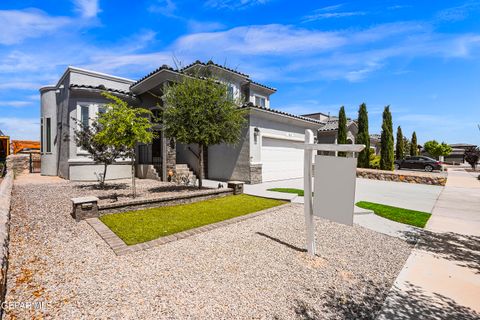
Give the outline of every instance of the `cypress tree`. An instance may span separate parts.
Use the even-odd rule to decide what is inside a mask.
[[[410,156],[416,156],[418,153],[417,138],[415,130],[412,135],[412,137],[410,145]]]
[[[404,158],[404,138],[402,132],[402,130],[400,126],[398,126],[397,130],[397,134],[396,139],[397,137],[396,146],[396,159],[399,160]]]
[[[380,170],[388,170],[392,171],[394,168],[394,151],[393,130],[392,117],[390,111],[389,106],[386,106],[383,113],[383,120],[381,138],[381,147]]]
[[[338,129],[337,134],[337,144],[346,144],[347,142],[347,135],[346,116],[344,106],[342,106],[339,111]],[[338,155],[339,156],[345,157],[347,153],[343,152],[339,152]]]
[[[362,103],[359,108],[358,113],[358,131],[356,143],[359,144],[363,144],[366,146],[365,149],[358,154],[358,167],[363,168],[369,168],[370,156],[370,138],[369,133],[368,114],[366,104]]]

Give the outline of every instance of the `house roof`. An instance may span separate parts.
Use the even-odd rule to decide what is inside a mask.
[[[370,134],[370,138],[373,139],[380,139],[381,137],[381,135],[379,134]]]
[[[108,88],[103,85],[94,86],[90,85],[71,84],[70,87],[71,88],[90,89],[105,91],[111,92],[114,93],[118,93],[131,96],[135,96],[131,92],[117,89]]]
[[[314,119],[302,116],[296,115],[282,111],[264,107],[259,106],[252,104],[254,103],[249,102],[249,103],[243,105],[242,108],[246,108],[257,109],[268,112],[274,114],[282,115],[288,117],[298,119],[309,122],[319,124],[323,124],[325,123],[315,119]]]
[[[275,88],[271,87],[261,84],[250,79],[247,79],[249,83],[250,83],[257,86],[267,89],[273,92],[275,92],[278,90]]]
[[[186,71],[188,69],[197,65],[206,66],[213,66],[224,70],[227,71],[235,73],[243,77],[248,78],[249,78],[249,75],[227,67],[215,63],[211,60],[210,60],[206,63],[199,61],[201,60],[197,60],[191,64],[186,66],[186,67],[180,69],[179,71],[182,72]]]
[[[175,69],[168,65],[163,65],[130,85],[130,89],[135,86],[154,75],[165,70],[171,71],[180,75],[185,75],[187,70],[197,65],[206,66],[214,66],[220,69],[237,74],[245,78],[246,81],[252,84],[274,92],[276,92],[276,89],[259,83],[249,79],[249,75],[245,74],[229,68],[216,64],[211,61],[204,63],[198,60],[193,63],[183,68],[179,69]]]
[[[453,148],[460,147],[475,147],[477,146],[473,144],[463,143],[457,143],[455,144],[449,144],[449,146]]]
[[[324,126],[319,129],[319,131],[334,131],[338,130],[338,125],[339,121],[337,120],[329,120]],[[353,124],[355,124],[355,121],[351,120],[347,120],[347,127],[348,127]]]
[[[130,85],[130,88],[136,85],[150,77],[159,72],[163,70],[167,70],[178,73],[179,72],[170,66],[165,64],[163,65],[151,72]]]
[[[0,136],[5,136],[5,135],[0,129]]]
[[[318,115],[322,115],[326,117],[329,117],[329,115],[322,112],[314,112],[316,113],[304,114],[300,116],[308,117]]]

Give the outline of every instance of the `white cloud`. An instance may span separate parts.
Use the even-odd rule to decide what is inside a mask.
[[[32,105],[35,102],[31,101],[18,101],[14,100],[12,101],[0,101],[0,108],[3,107],[23,107]]]
[[[99,0],[73,0],[75,7],[76,11],[79,12],[82,17],[87,18],[92,18],[96,17],[101,10],[100,9],[99,4]]]
[[[11,139],[16,140],[38,140],[39,138],[40,129],[39,118],[27,118],[7,117],[9,118],[0,117],[0,127],[3,132],[7,135],[9,135]]]
[[[37,38],[53,32],[65,26],[71,22],[71,19],[64,17],[53,17],[38,9],[25,9],[23,10],[0,10],[0,23],[2,30],[0,33],[0,44],[7,45],[17,44],[28,38]]]
[[[340,36],[335,32],[312,31],[284,25],[273,24],[269,25],[263,25],[243,27],[237,27],[226,31],[198,33],[185,36],[180,38],[173,46],[182,50],[192,50],[210,52],[222,52],[226,55],[229,53],[234,53],[246,55],[273,54],[281,55],[288,53],[316,52],[318,53],[325,50],[339,47],[345,44],[346,39]]]
[[[450,21],[448,22],[460,21],[465,19],[474,12],[480,9],[480,1],[469,1],[461,5],[449,8],[442,10],[437,13],[437,17],[439,20]]]
[[[217,22],[209,22],[203,21],[189,20],[188,23],[188,27],[191,33],[209,32],[214,31],[220,30],[225,28],[225,25],[222,24]]]
[[[17,90],[35,90],[39,89],[42,85],[41,83],[35,82],[16,80],[18,81],[10,81],[0,82],[0,90],[12,89]]]
[[[355,11],[353,12],[327,12],[317,13],[310,15],[304,17],[303,22],[310,22],[324,19],[335,18],[339,18],[355,16],[362,16],[367,14],[364,12],[359,11]]]
[[[208,0],[205,4],[206,6],[216,8],[237,9],[243,9],[251,6],[265,4],[270,1],[268,0]]]
[[[155,3],[150,6],[149,6],[148,10],[153,13],[158,13],[162,14],[166,16],[175,17],[174,12],[176,11],[177,7],[173,0],[157,0]]]

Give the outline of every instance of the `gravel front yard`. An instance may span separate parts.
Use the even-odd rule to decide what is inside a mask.
[[[264,215],[155,248],[118,257],[86,222],[76,223],[70,216],[70,197],[79,195],[79,191],[66,182],[57,184],[16,186],[14,190],[8,282],[7,302],[20,301],[48,301],[45,310],[17,309],[8,311],[6,319],[40,317],[54,319],[156,319],[160,318],[175,319],[260,318],[295,319],[324,318],[328,319],[367,318],[378,308],[412,249],[405,242],[357,226],[353,228],[324,221],[317,221],[317,251],[320,256],[312,260],[303,252],[304,242],[303,206],[293,204]]]

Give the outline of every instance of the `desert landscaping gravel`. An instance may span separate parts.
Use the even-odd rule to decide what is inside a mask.
[[[18,185],[14,187],[11,233],[7,302],[47,302],[44,309],[22,308],[9,309],[6,314],[6,319],[272,319],[319,319],[373,318],[412,249],[403,241],[358,226],[350,227],[317,219],[317,258],[309,258],[304,251],[303,205],[292,204],[261,216],[147,250],[118,257],[85,221],[77,222],[70,216],[71,205],[70,198],[81,195],[96,195],[91,189],[80,189],[70,182],[44,185]]]

